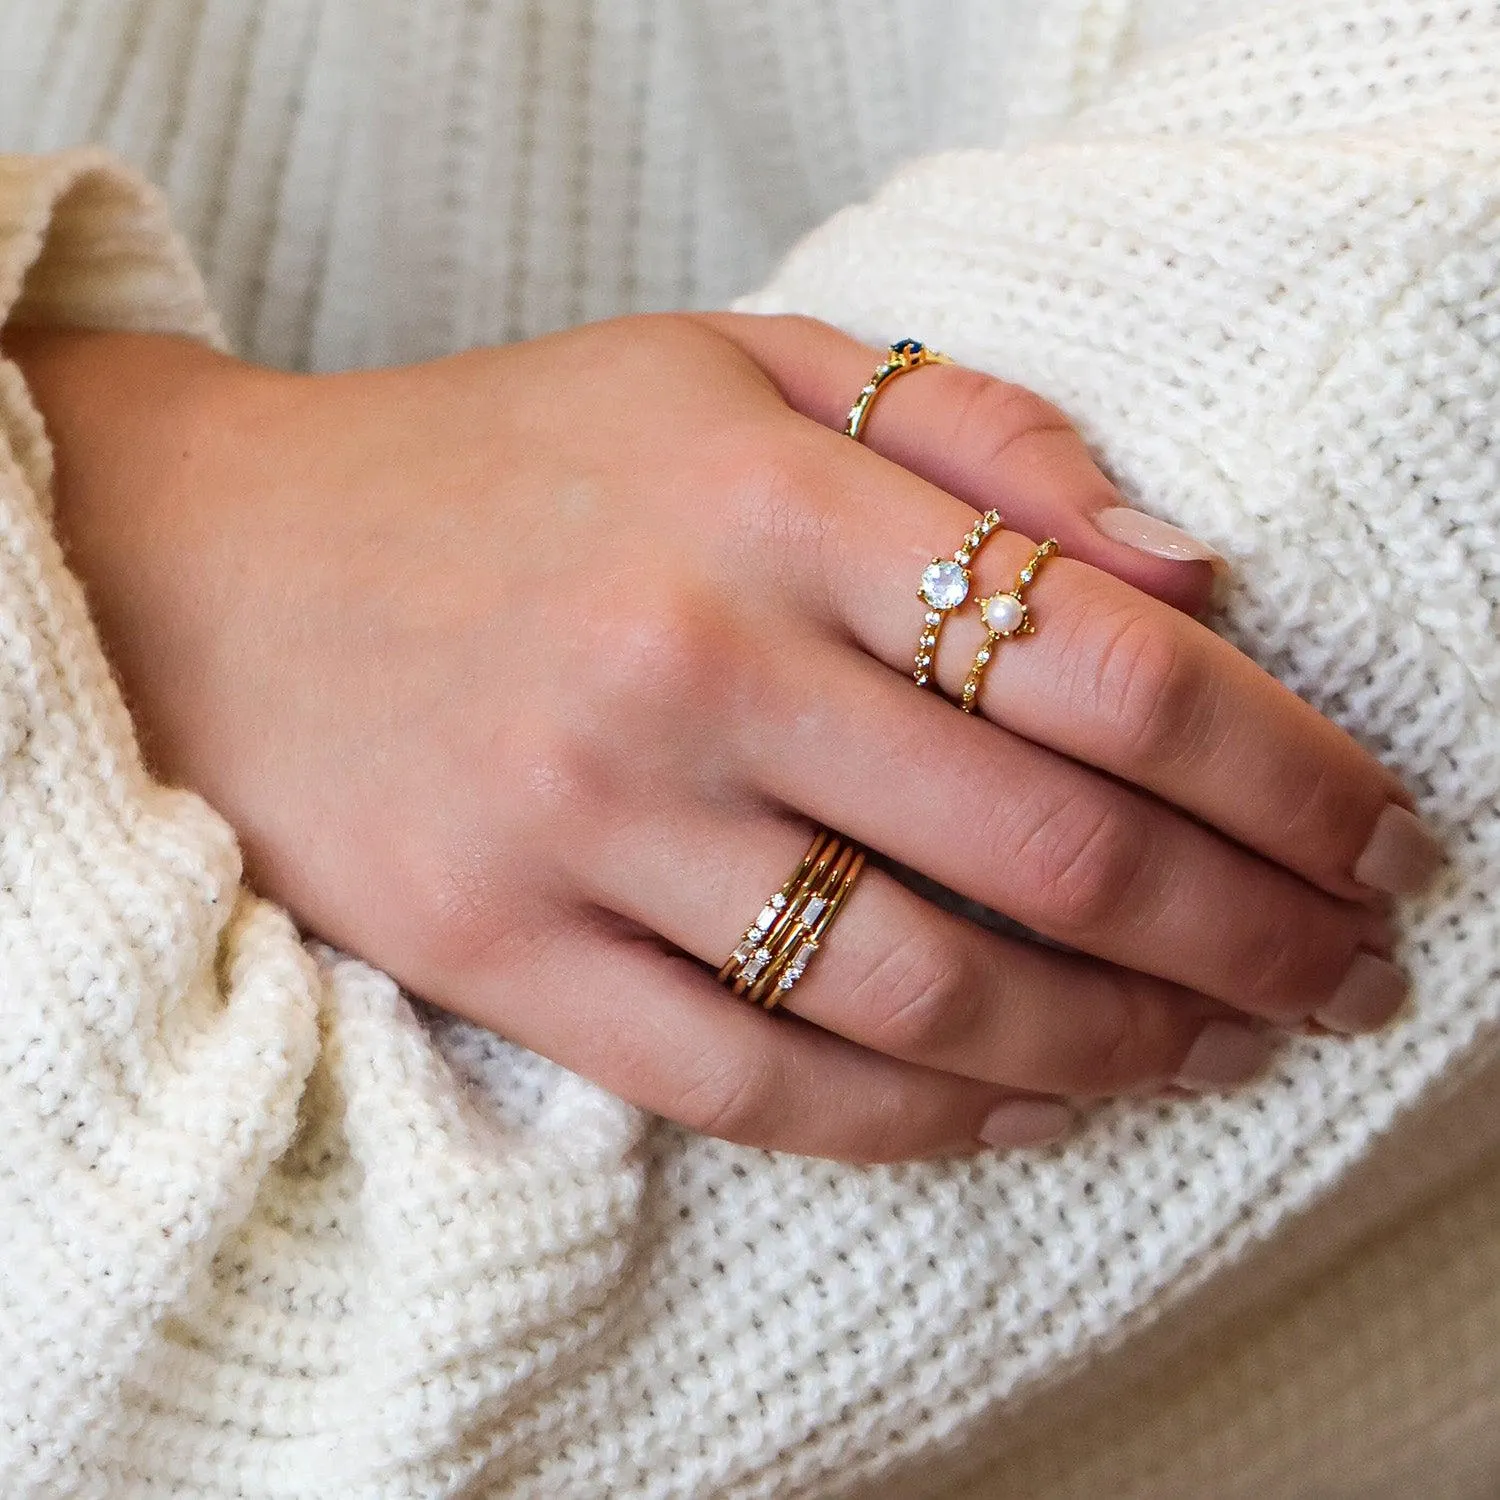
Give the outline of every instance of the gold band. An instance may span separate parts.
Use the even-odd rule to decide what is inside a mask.
[[[870,410],[878,394],[888,382],[910,371],[927,366],[954,363],[949,357],[909,337],[891,345],[886,360],[878,367],[868,383],[864,386],[849,413],[843,431],[846,436],[859,440]]]
[[[1060,550],[1058,542],[1050,538],[1039,545],[1020,573],[1013,590],[993,594],[979,600],[978,605],[988,638],[978,651],[963,687],[960,707],[967,713],[976,713],[977,700],[984,674],[999,642],[1016,636],[1034,634],[1035,628],[1025,594],[1042,565]]]
[[[862,871],[866,853],[855,844],[820,829],[793,875],[768,902],[716,976],[736,995],[772,1010],[780,1003],[802,977]]]

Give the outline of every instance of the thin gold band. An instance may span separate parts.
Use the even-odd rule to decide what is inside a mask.
[[[910,371],[931,365],[952,364],[951,358],[909,337],[892,344],[885,359],[862,389],[848,415],[843,431],[846,436],[859,440],[876,397],[888,382]]]
[[[1048,539],[1039,545],[1019,574],[1014,588],[987,596],[977,601],[987,634],[986,642],[979,648],[963,687],[960,706],[965,713],[977,712],[977,699],[985,672],[1000,641],[1034,633],[1035,627],[1025,595],[1043,564],[1060,550],[1056,539]]]
[[[735,994],[771,1010],[781,1003],[803,976],[862,871],[866,856],[862,848],[825,830],[818,831],[792,878],[772,897],[718,973],[718,980]]]

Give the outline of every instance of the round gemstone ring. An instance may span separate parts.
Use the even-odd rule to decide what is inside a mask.
[[[928,686],[932,680],[933,662],[939,636],[947,615],[965,603],[971,591],[972,579],[969,567],[983,542],[1003,525],[998,512],[992,510],[984,513],[968,534],[951,560],[936,559],[924,570],[917,597],[927,605],[923,631],[916,650],[913,677],[918,686]]]
[[[905,338],[891,345],[885,358],[860,392],[848,415],[843,431],[846,436],[859,440],[870,410],[882,388],[891,380],[910,371],[930,365],[952,364],[950,357],[912,338]]]

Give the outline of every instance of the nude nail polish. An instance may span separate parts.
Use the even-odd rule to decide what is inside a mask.
[[[1220,1091],[1247,1083],[1265,1071],[1275,1049],[1274,1038],[1264,1031],[1243,1024],[1215,1021],[1207,1024],[1187,1054],[1175,1080],[1178,1085],[1196,1092]]]
[[[1436,876],[1444,860],[1442,845],[1416,815],[1398,804],[1392,803],[1384,809],[1363,852],[1353,868],[1354,879],[1371,888],[1395,896],[1415,895],[1426,889]]]
[[[1072,1132],[1080,1121],[1077,1113],[1066,1104],[1043,1100],[1009,1100],[997,1106],[986,1119],[979,1132],[980,1139],[996,1149],[1014,1149],[1046,1145],[1061,1139]]]
[[[1330,1030],[1347,1035],[1366,1033],[1382,1028],[1398,1013],[1404,1004],[1409,990],[1409,980],[1400,968],[1373,954],[1361,951],[1357,954],[1333,998],[1315,1013],[1315,1020]]]
[[[1151,556],[1173,560],[1207,561],[1213,564],[1216,571],[1227,571],[1227,561],[1216,550],[1184,531],[1154,516],[1122,506],[1104,508],[1092,517],[1097,530],[1111,540],[1130,546]]]

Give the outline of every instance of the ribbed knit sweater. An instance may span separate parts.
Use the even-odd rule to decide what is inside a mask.
[[[1235,566],[1224,631],[1403,773],[1452,853],[1443,884],[1407,915],[1413,1011],[1381,1037],[1290,1041],[1272,1078],[1234,1098],[1111,1104],[1065,1149],[900,1168],[852,1169],[694,1139],[479,1028],[428,1012],[368,965],[310,942],[242,884],[233,832],[198,797],[151,782],[77,585],[49,531],[50,449],[18,370],[0,362],[0,1495],[321,1497],[1330,1496],[1493,1495],[1500,1260],[1493,1157],[1500,1144],[1500,733],[1500,460],[1500,3],[1398,0],[1297,4],[1059,0],[1044,7],[881,0],[842,5],[470,0],[5,0],[0,41],[0,320],[218,333],[197,260],[234,344],[259,358],[316,368],[425,355],[634,307],[720,302],[751,287],[795,236],[838,208],[743,305],[822,315],[875,342],[912,331],[1062,403],[1130,497],[1218,544]],[[163,185],[186,239],[172,236],[165,199],[85,140],[108,144]]]

